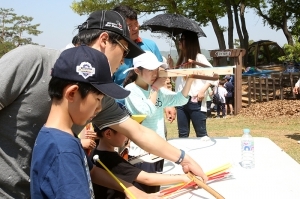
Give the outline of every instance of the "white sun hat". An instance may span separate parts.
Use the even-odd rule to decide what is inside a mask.
[[[141,67],[150,70],[154,70],[160,67],[167,68],[168,66],[167,64],[162,62],[158,61],[157,57],[151,52],[149,51],[144,51],[146,52],[134,58],[133,59],[133,67],[132,67],[128,69],[123,72],[124,74],[131,70],[132,70],[135,68]]]

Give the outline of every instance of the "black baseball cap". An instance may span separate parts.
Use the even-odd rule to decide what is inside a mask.
[[[105,55],[101,52],[88,46],[83,45],[77,47],[71,48],[63,51],[55,63],[50,76],[67,80],[81,82],[85,83],[89,83],[97,89],[104,94],[113,98],[120,99],[126,98],[130,93],[130,91],[124,89],[112,81],[110,66],[107,59]]]
[[[94,12],[90,14],[88,18],[79,28],[79,32],[86,30],[93,29],[98,29],[111,31],[120,35],[128,42],[128,49],[130,50],[128,56],[127,54],[126,58],[133,58],[138,56],[144,52],[135,42],[130,39],[130,35],[128,27],[125,20],[118,12],[110,10],[100,10]]]

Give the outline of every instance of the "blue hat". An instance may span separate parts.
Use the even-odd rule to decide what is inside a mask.
[[[82,45],[82,46],[71,48],[63,51],[57,60],[52,71],[51,76],[67,80],[81,82],[85,83],[89,83],[97,89],[104,94],[113,98],[120,99],[126,98],[131,92],[122,88],[118,85],[114,83],[111,76],[111,72],[109,64],[107,59],[105,55],[99,51],[88,46]]]
[[[225,79],[230,80],[231,78],[231,76],[230,75],[226,75],[223,79]]]

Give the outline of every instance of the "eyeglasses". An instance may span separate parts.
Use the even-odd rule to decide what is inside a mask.
[[[124,57],[125,57],[129,54],[130,50],[123,44],[119,41],[117,40],[113,40],[122,47],[124,51],[123,56]]]

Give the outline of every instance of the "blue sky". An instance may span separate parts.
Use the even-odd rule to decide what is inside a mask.
[[[13,8],[15,13],[18,15],[32,16],[34,19],[31,24],[40,24],[39,29],[44,32],[38,36],[32,36],[33,41],[50,48],[61,49],[65,47],[72,39],[76,32],[75,28],[80,24],[86,20],[87,16],[80,16],[76,14],[71,10],[70,6],[73,0],[0,0],[0,8]],[[246,15],[246,20],[250,39],[255,40],[267,39],[275,41],[281,46],[286,43],[287,43],[284,35],[282,31],[276,31],[264,26],[261,19],[250,11]],[[207,36],[199,39],[201,47],[208,50],[218,49],[218,45],[216,37],[211,24],[206,27],[201,27]],[[165,51],[170,51],[170,46],[169,39],[161,38],[156,38],[161,34],[153,34],[148,31],[143,31],[140,36],[154,40],[157,44],[160,50]],[[139,18],[139,23],[141,24],[146,20],[154,16],[155,15],[147,15]],[[218,22],[223,26],[227,26],[227,21],[225,17]],[[227,31],[224,35],[227,40]],[[238,38],[235,32],[234,38]]]

